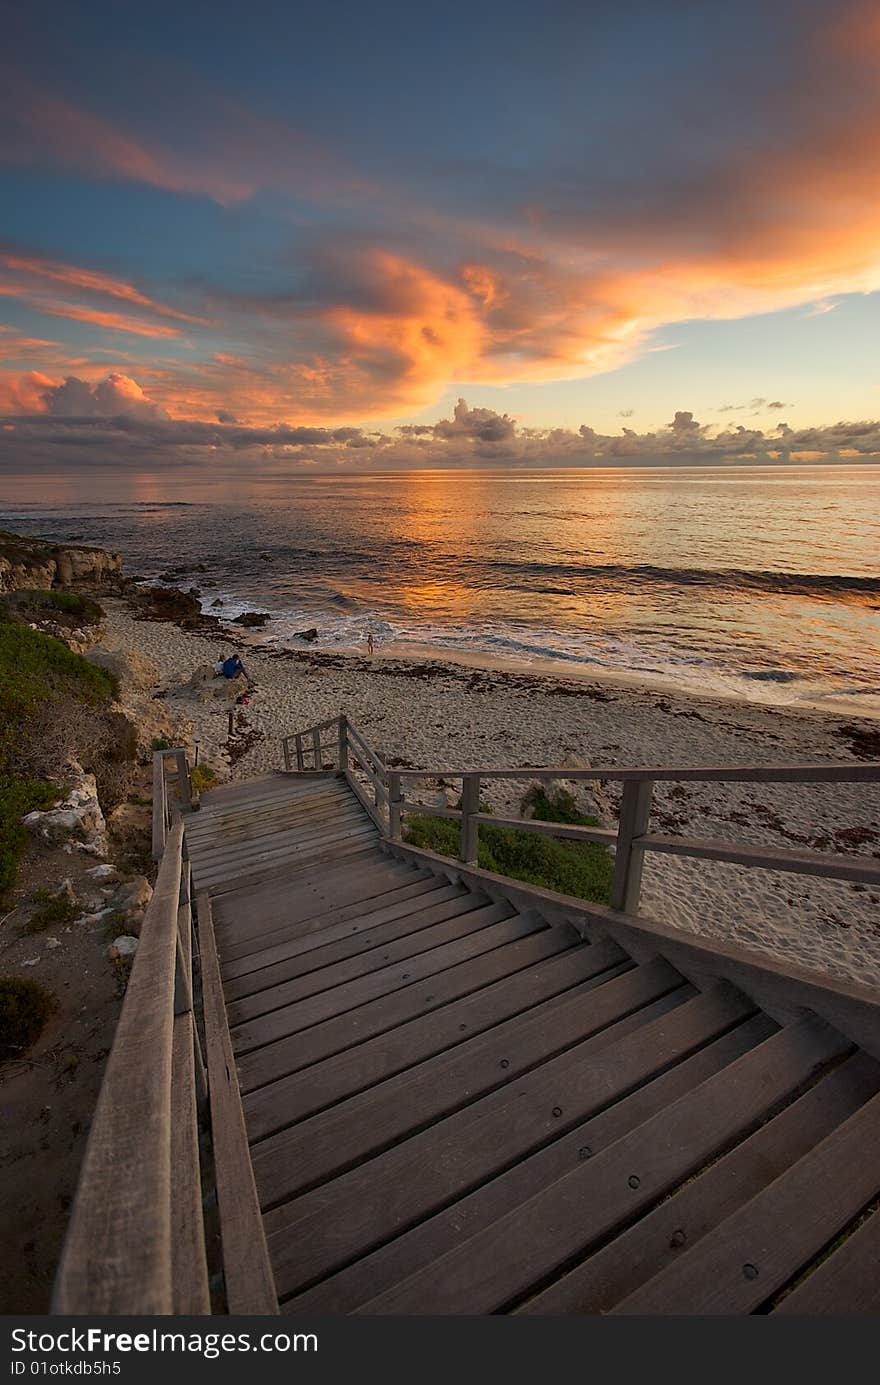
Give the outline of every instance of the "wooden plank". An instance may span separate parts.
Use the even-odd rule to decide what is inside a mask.
[[[734,1142],[757,1128],[764,1119],[803,1087],[813,1074],[846,1051],[845,1040],[817,1020],[806,1020],[782,1030],[627,1135],[515,1211],[366,1306],[364,1312],[412,1312],[430,1303],[432,1313],[485,1313],[511,1305],[601,1239],[633,1219]],[[287,1271],[273,1248],[279,1286],[286,1291]],[[711,998],[706,994],[683,1009],[694,1009]],[[662,1023],[671,1027],[682,1014],[679,1010]],[[637,1046],[646,1036],[637,1034],[627,1042]],[[585,1075],[595,1083],[596,1072]]]
[[[542,821],[537,819],[525,819],[479,813],[474,816],[477,824],[517,830],[562,839],[580,840],[599,843],[608,846],[615,846],[618,834],[615,830],[584,826]],[[423,812],[431,816],[436,815],[437,809],[421,809],[413,807],[412,811]]]
[[[645,779],[674,782],[818,783],[860,783],[880,781],[880,761],[868,762],[824,762],[782,766],[648,766],[638,767],[598,766],[579,769],[564,767],[484,767],[414,769],[401,767],[398,771],[403,779],[436,778],[460,778],[465,774],[477,774],[483,779],[511,779],[524,781],[561,778],[576,781],[602,779],[614,781],[641,780]]]
[[[443,886],[437,881],[438,888],[402,900],[373,912],[366,911],[359,917],[291,941],[287,948],[293,950],[273,961],[254,965],[249,972],[224,983],[227,1002],[238,1000],[355,955],[377,948],[406,934],[415,933],[458,912],[458,901],[467,900],[471,909],[476,897],[460,886]]]
[[[254,891],[254,899],[231,892],[216,902],[215,909],[225,914],[221,944],[224,974],[248,971],[251,956],[259,961],[261,955],[285,947],[295,948],[300,940],[307,948],[323,930],[322,919],[335,915],[334,898],[322,897],[315,885],[325,884],[323,874],[292,890],[285,879],[261,891]],[[387,897],[401,877],[382,874],[377,854],[374,871],[369,857],[365,858],[372,869],[352,868],[353,880],[360,882],[365,894],[366,908],[374,900]],[[353,891],[341,892],[341,897],[350,902]],[[241,914],[250,910],[253,916],[244,920]],[[252,928],[250,932],[243,932],[245,922]]]
[[[354,800],[347,790],[329,789],[303,797],[278,796],[270,802],[243,806],[234,812],[200,812],[187,829],[193,840],[203,841],[226,832],[242,833],[254,829],[261,829],[264,824],[280,820],[307,822],[313,812],[325,813],[346,806],[354,807]]]
[[[696,997],[650,1023],[639,1024],[621,1040],[606,1030],[518,1078],[514,1086],[495,1091],[353,1169],[263,1216],[280,1293],[285,1296],[314,1282],[434,1214],[601,1109],[735,1024],[748,1009],[741,997],[731,992]],[[444,1280],[437,1285],[438,1298],[419,1296],[423,1310],[444,1311],[446,1294],[456,1292]],[[479,1280],[456,1259],[456,1271],[479,1296]],[[591,992],[593,1002],[632,977],[632,973]],[[569,1231],[583,1222],[579,1212],[569,1214]],[[489,1283],[494,1269],[481,1264],[481,1273]],[[465,1306],[454,1312],[482,1311]],[[437,1263],[445,1265],[455,1251]]]
[[[880,1139],[880,1096],[875,1096],[810,1152],[707,1236],[689,1253],[616,1307],[616,1314],[670,1313],[709,1314],[751,1313],[808,1264],[853,1220],[880,1190],[880,1165],[874,1156]]]
[[[173,1005],[183,826],[179,819],[170,830],[153,895],[144,916],[139,943],[92,1123],[54,1290],[53,1312],[67,1314],[164,1314],[172,1312],[170,1212],[171,1206],[171,1100]]]
[[[455,890],[462,887],[450,886],[436,877],[430,876],[392,888],[371,899],[330,911],[311,921],[315,925],[310,932],[303,932],[223,965],[224,984],[227,996],[247,993],[246,989],[241,991],[229,990],[236,978],[244,981],[247,976],[308,952],[325,944],[361,931],[375,922],[382,922],[405,912],[406,906],[412,907],[415,902],[442,894],[446,897],[446,890]]]
[[[767,846],[754,847],[726,841],[646,834],[635,840],[640,849],[694,858],[721,861],[758,868],[872,884],[880,884],[880,862],[867,856],[845,856],[839,853],[775,848]]]
[[[421,1168],[416,1179],[429,1191],[435,1174],[443,1178],[444,1150],[448,1151],[448,1172],[460,1162],[455,1140],[474,1117],[464,1112],[482,1097],[476,1120],[482,1120],[491,1092],[505,1101],[504,1089],[516,1080],[518,1098],[533,1087],[537,1067],[541,1092],[549,1062],[578,1063],[585,1058],[584,1044],[611,1024],[679,986],[679,977],[660,961],[643,968],[634,969],[596,988],[586,982],[437,1057],[254,1147],[254,1170],[264,1208],[290,1198],[305,1186],[328,1179],[430,1124],[436,1136],[427,1168]],[[707,1009],[739,1012],[743,1005],[738,997],[731,1007],[712,1002]],[[491,1151],[510,1153],[509,1131]],[[449,1124],[456,1111],[461,1119]],[[413,1187],[403,1197],[414,1197]],[[554,1120],[553,1129],[565,1129]]]
[[[284,879],[294,890],[300,880],[306,879],[314,873],[315,859],[282,858],[279,862],[251,871],[245,870],[228,878],[215,881],[209,888],[213,899],[223,893],[240,890],[249,886],[256,889],[273,881]],[[347,846],[334,849],[321,860],[321,869],[329,872],[336,866],[347,862],[354,865],[378,854],[378,840],[368,838],[363,841],[357,840]]]
[[[211,1312],[204,1231],[195,1079],[193,1015],[191,1011],[174,1017],[172,1056],[171,1161],[173,1173],[171,1183],[172,1312],[176,1315],[203,1315]]]
[[[370,827],[370,823],[359,807],[336,810],[324,817],[313,815],[306,824],[274,823],[265,830],[260,830],[251,835],[226,834],[208,842],[190,843],[194,863],[203,870],[209,868],[214,862],[256,857],[271,851],[278,845],[308,845],[338,836],[359,826]]]
[[[258,988],[251,981],[243,997],[226,996],[231,1025],[236,1025],[321,991],[330,989],[389,964],[415,956],[513,913],[509,907],[493,905],[487,900],[456,887],[449,887],[452,892],[438,891],[446,898],[414,910],[408,915],[360,932],[351,938],[332,942],[266,970],[272,973]]]
[[[527,949],[533,964],[459,1001],[428,1013],[398,1027],[255,1092],[244,1100],[249,1136],[252,1143],[454,1047],[591,978],[598,984],[628,964],[614,944],[574,946],[562,929],[548,929],[510,946]]]
[[[350,1313],[512,1211],[654,1115],[670,1106],[677,1098],[731,1063],[775,1032],[774,1022],[760,1012],[575,1128],[422,1223],[284,1304],[282,1313]],[[633,1016],[614,1027],[618,1038],[637,1027],[640,1018]],[[669,997],[650,1008],[655,1012],[660,1004],[669,1008]]]
[[[827,1315],[842,1316],[880,1314],[880,1211],[875,1210],[857,1229],[850,1233],[840,1245],[785,1296],[773,1310],[773,1314],[809,1316]]]
[[[630,1228],[519,1309],[530,1315],[604,1314],[671,1264],[676,1263],[706,1235],[815,1146],[876,1093],[880,1084],[880,1071],[873,1059],[858,1053],[824,1077],[794,1103]]]
[[[265,1240],[255,1186],[225,1012],[208,895],[202,894],[198,900],[199,937],[201,950],[205,1032],[215,1170],[220,1217],[222,1250],[228,1307],[231,1314],[275,1314],[278,1310],[273,1275]]]
[[[343,859],[345,856],[371,850],[376,842],[375,830],[367,827],[325,842],[306,844],[295,843],[246,861],[234,860],[225,865],[219,864],[202,871],[197,860],[192,863],[197,884],[200,889],[212,888],[219,883],[229,887],[232,883],[239,885],[247,881],[259,882],[271,877],[267,874],[281,867],[291,874],[301,869],[312,868],[327,861]]]
[[[410,986],[377,999],[239,1059],[238,1068],[243,1092],[250,1092],[405,1023],[457,1000],[475,993],[533,963],[532,948],[547,937],[549,930],[537,930],[533,934],[459,963],[428,979],[424,985]]]
[[[360,957],[352,958],[228,1006],[235,1052],[241,1054],[271,1042],[303,1027],[303,1015],[311,1001],[333,1013],[354,1007],[362,993],[371,998],[441,969],[451,957],[459,960],[459,948],[475,946],[478,952],[514,935],[535,930],[535,923],[521,927],[510,906],[489,904],[479,907],[480,901],[472,895],[447,905],[459,904],[461,911],[454,917]],[[490,935],[491,926],[510,921],[512,927]],[[246,1016],[255,1009],[261,1012],[250,1019]],[[268,1013],[263,1007],[267,1004],[275,1006]]]
[[[270,804],[246,806],[234,814],[199,816],[199,820],[190,830],[190,836],[203,842],[225,833],[236,834],[267,830],[274,824],[288,822],[305,826],[313,816],[323,816],[344,809],[353,809],[357,806],[352,796],[346,789],[343,793],[335,790],[292,800],[288,797],[280,798]]]
[[[277,879],[255,887],[245,887],[239,892],[230,892],[214,903],[216,936],[223,939],[224,961],[227,947],[233,945],[235,934],[244,943],[254,936],[288,926],[292,929],[302,924],[309,926],[321,916],[337,908],[372,898],[416,877],[426,878],[431,872],[416,871],[402,863],[392,862],[376,849],[359,863],[332,865],[316,874]],[[283,919],[277,916],[283,908]]]

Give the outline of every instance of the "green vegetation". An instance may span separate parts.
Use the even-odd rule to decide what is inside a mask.
[[[481,869],[508,876],[550,890],[599,903],[609,903],[613,864],[607,849],[600,844],[556,839],[520,830],[482,826],[479,830],[478,864]],[[460,829],[457,821],[425,814],[406,818],[405,839],[412,844],[448,857],[458,857]],[[596,818],[579,814],[573,795],[561,790],[550,799],[542,786],[534,786],[523,798],[523,808],[530,807],[534,819],[579,825],[597,826]]]
[[[57,786],[13,775],[0,776],[0,899],[11,888],[15,881],[18,863],[27,841],[27,829],[21,824],[21,817],[34,810],[45,810],[58,800],[60,792]]]
[[[37,620],[41,617],[54,616],[68,617],[77,625],[97,625],[104,617],[103,608],[94,600],[81,594],[64,590],[32,589],[21,589],[3,596],[0,608],[4,618],[13,622]]]
[[[32,914],[25,928],[25,932],[30,934],[40,932],[51,926],[58,926],[69,923],[79,916],[80,910],[76,903],[63,894],[54,894],[45,889],[38,889],[33,898],[38,907]]]
[[[71,699],[87,707],[101,708],[117,694],[117,680],[108,670],[93,665],[55,638],[23,626],[0,622],[0,727],[0,765],[4,762],[15,744],[28,734],[29,726],[38,710],[49,702]]]
[[[193,767],[191,774],[191,784],[194,791],[199,793],[204,792],[211,788],[216,783],[216,773],[210,765],[200,764]]]
[[[151,741],[151,748],[153,752],[159,752],[169,750],[173,748],[172,743],[164,737],[153,737]]]
[[[55,638],[21,624],[0,620],[0,896],[12,887],[28,835],[20,820],[29,811],[47,809],[62,796],[57,785],[45,782],[47,775],[56,772],[70,755],[93,749],[102,738],[119,735],[107,719],[105,708],[116,692],[116,679],[107,671],[91,664]]]
[[[20,1057],[39,1037],[54,1006],[54,999],[49,991],[33,979],[14,976],[0,976],[0,1061]]]

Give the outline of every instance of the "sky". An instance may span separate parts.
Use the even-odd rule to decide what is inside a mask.
[[[423,8],[407,3],[155,3],[137,8],[103,0],[0,3],[0,476],[181,466],[231,476],[258,466],[279,475],[302,468],[880,459],[880,6],[860,0],[633,2],[629,0],[486,0]]]

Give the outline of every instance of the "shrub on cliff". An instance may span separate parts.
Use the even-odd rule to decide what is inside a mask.
[[[34,979],[15,976],[0,976],[0,1062],[19,1057],[31,1047],[41,1033],[54,1006],[54,1000],[50,992]]]
[[[49,809],[60,797],[60,790],[54,785],[11,775],[0,775],[0,901],[15,882],[17,864],[27,840],[27,833],[21,822],[22,817],[31,811]]]
[[[44,620],[48,619],[61,624],[79,627],[99,624],[104,617],[104,610],[95,600],[79,593],[63,590],[35,589],[21,589],[3,595],[0,610],[3,619],[15,623]]]
[[[128,721],[108,709],[117,688],[112,674],[87,662],[60,641],[24,625],[0,622],[0,895],[14,884],[17,865],[28,837],[19,820],[26,812],[51,806],[60,797],[57,785],[44,782],[51,776],[59,774],[68,758],[78,758],[111,788],[125,775],[125,762],[133,756],[133,735]]]

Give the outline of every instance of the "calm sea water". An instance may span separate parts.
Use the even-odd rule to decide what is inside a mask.
[[[306,626],[319,628],[318,649],[362,648],[370,631],[377,645],[479,653],[527,665],[550,659],[584,670],[646,674],[680,688],[785,703],[846,696],[856,711],[875,711],[880,688],[880,467],[855,467],[498,471],[299,477],[230,504],[202,498],[52,505],[37,501],[0,505],[0,526],[24,533],[92,542],[122,550],[128,572],[153,579],[170,565],[192,560],[208,570],[180,584],[199,583],[206,608],[218,596],[228,617],[252,608],[272,613],[271,634],[284,644]]]

